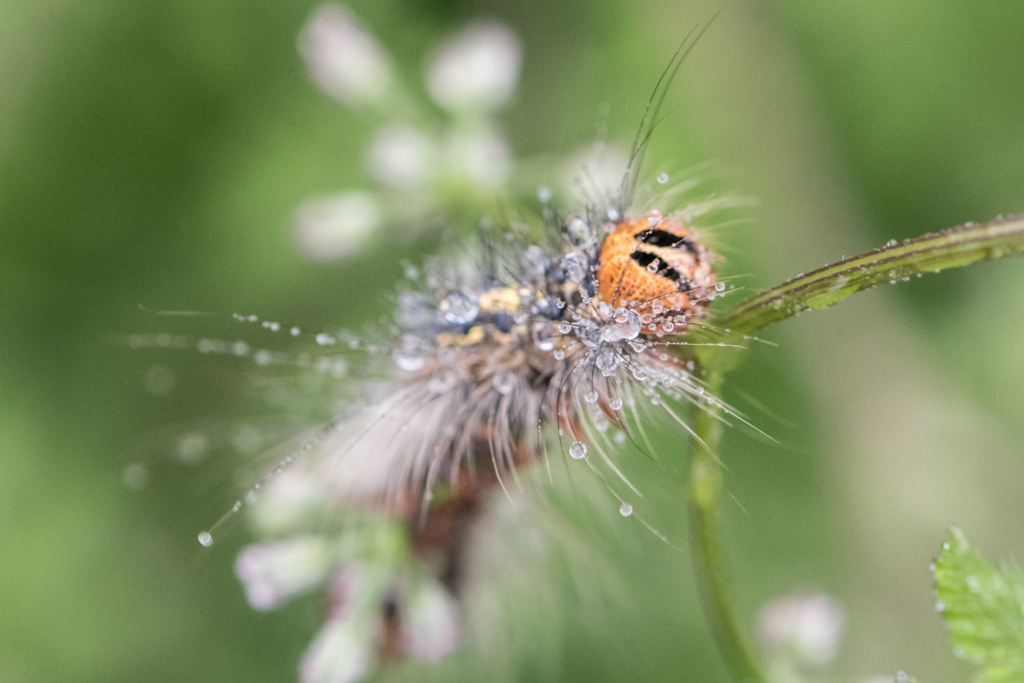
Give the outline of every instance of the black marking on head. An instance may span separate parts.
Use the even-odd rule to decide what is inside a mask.
[[[685,280],[677,270],[655,254],[642,251],[636,251],[631,254],[630,258],[645,269],[657,260],[657,269],[656,273],[661,276],[678,283]]]
[[[639,232],[633,238],[642,243],[658,247],[671,248],[677,248],[681,247],[692,253],[696,254],[696,248],[689,236],[681,237],[675,234],[665,230],[654,228],[650,228]]]

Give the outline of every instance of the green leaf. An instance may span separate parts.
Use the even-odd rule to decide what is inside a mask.
[[[1024,681],[1024,576],[1016,566],[1007,565],[1000,570],[972,550],[962,532],[953,526],[934,567],[937,598],[936,608],[946,621],[955,652],[958,656],[985,666],[978,680],[987,683],[1019,683]]]
[[[727,329],[738,335],[749,335],[767,326],[811,309],[824,309],[832,306],[854,293],[880,284],[893,283],[918,275],[966,265],[979,261],[1024,253],[1024,215],[1016,215],[982,224],[971,224],[897,243],[893,241],[882,248],[823,267],[806,275],[801,275],[781,285],[756,295],[714,319],[714,325],[720,329]]]

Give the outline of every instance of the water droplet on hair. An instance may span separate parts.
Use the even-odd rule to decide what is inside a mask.
[[[560,265],[567,278],[577,284],[582,283],[586,276],[586,271],[582,257],[575,252],[570,252],[563,257]]]
[[[602,331],[601,336],[602,340],[606,342],[614,342],[624,340],[630,340],[636,338],[639,334],[641,330],[641,319],[639,314],[634,310],[620,307],[613,312],[612,324],[606,325]]]
[[[598,392],[593,390],[588,392],[584,395],[584,400],[588,403],[595,403],[598,399]]]
[[[446,393],[455,387],[458,381],[457,375],[454,371],[447,369],[441,369],[433,374],[428,382],[427,387],[430,392],[437,394],[441,394]]]
[[[624,517],[628,517],[632,514],[633,510],[632,506],[627,503],[622,503],[619,509],[619,513]]]
[[[665,184],[669,181],[669,177],[667,173],[661,172],[663,173],[659,173],[656,179],[659,184]]]
[[[479,308],[475,302],[470,297],[459,291],[448,296],[441,304],[440,309],[448,322],[461,325],[473,322],[476,318],[479,312]]]
[[[299,327],[292,327],[290,330],[290,334],[293,336],[298,336],[302,333]]]
[[[581,459],[585,457],[587,452],[587,448],[586,445],[578,441],[574,441],[569,448],[569,453],[572,458],[577,459]]]
[[[424,367],[432,351],[430,345],[424,340],[412,334],[406,334],[401,337],[399,344],[392,352],[392,357],[398,367],[409,372],[416,371]]]
[[[204,531],[198,534],[198,540],[201,545],[205,547],[210,547],[213,543],[213,537],[208,531]]]
[[[605,377],[609,376],[613,373],[619,362],[618,358],[614,351],[608,350],[604,350],[598,357],[595,364]],[[605,337],[603,333],[601,337]]]
[[[515,377],[509,373],[499,373],[493,377],[492,383],[495,389],[499,394],[506,395],[510,393],[514,389],[515,383]]]
[[[617,398],[613,398],[608,402],[611,409],[616,411],[620,410],[623,406],[623,402],[621,398],[615,397]]]
[[[715,286],[715,290],[719,292],[721,292],[725,290],[726,286],[724,282],[717,282]]]

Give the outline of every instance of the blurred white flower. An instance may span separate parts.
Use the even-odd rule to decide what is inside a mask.
[[[482,129],[472,133],[464,134],[453,134],[447,141],[447,150],[450,171],[456,176],[464,178],[474,185],[482,189],[492,190],[501,186],[510,176],[512,161],[512,154],[508,143],[503,136],[491,129]]]
[[[352,191],[333,197],[308,199],[296,211],[296,238],[299,252],[312,261],[331,261],[351,254],[361,247],[365,238],[376,228],[380,221],[380,211],[374,194],[363,191]]]
[[[373,644],[369,629],[362,627],[350,618],[336,618],[328,621],[304,654],[300,667],[300,680],[304,683],[353,683],[360,680],[367,674],[371,661]]]
[[[375,37],[360,26],[356,18],[348,8],[339,4],[322,4],[316,8],[299,35],[298,49],[305,62],[311,78],[322,91],[344,105],[355,108],[380,101],[390,87],[393,79],[393,71],[390,56]]]
[[[266,544],[256,544],[245,547],[236,558],[235,573],[244,586],[247,600],[254,609],[264,611],[276,608],[295,595],[315,586],[324,580],[330,567],[331,561],[324,539],[317,537],[295,537],[287,540]]]
[[[763,607],[759,615],[760,634],[763,641],[767,646],[775,648],[790,648],[803,663],[817,666],[826,664],[834,658],[845,622],[845,612],[838,604],[826,595],[793,593],[774,600]]]
[[[429,66],[427,84],[430,95],[438,105],[450,111],[495,110],[509,99],[517,84],[521,60],[521,48],[518,38],[507,26],[496,22],[474,22],[443,44]]]
[[[423,583],[410,592],[407,598],[405,619],[403,623],[406,648],[411,655],[425,661],[434,662],[452,652],[458,645],[460,636],[458,611],[453,599],[441,585],[433,582]]]
[[[396,121],[387,124],[379,130],[373,142],[366,152],[365,163],[369,171],[377,181],[388,187],[398,189],[408,189],[422,185],[430,173],[434,155],[433,145],[429,139],[411,126],[403,122]]]

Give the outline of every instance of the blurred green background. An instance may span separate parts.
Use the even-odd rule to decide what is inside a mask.
[[[376,120],[340,109],[307,82],[294,39],[314,3],[282,0],[3,0],[0,4],[0,681],[288,681],[321,616],[313,599],[267,616],[249,610],[230,568],[244,529],[207,553],[194,540],[237,496],[229,462],[153,468],[149,487],[133,492],[121,484],[124,465],[157,448],[148,437],[180,419],[251,412],[234,384],[205,358],[143,354],[111,342],[115,335],[170,326],[139,311],[146,308],[249,312],[310,327],[376,318],[379,291],[401,275],[399,257],[419,258],[423,244],[373,249],[342,265],[309,266],[291,248],[289,221],[295,205],[308,195],[367,185],[359,160]],[[727,525],[740,607],[749,623],[763,602],[800,586],[825,589],[848,609],[848,630],[830,678],[857,681],[903,669],[929,682],[964,680],[970,669],[951,655],[932,603],[928,566],[948,524],[957,523],[991,557],[1024,557],[1024,263],[1010,259],[873,291],[779,327],[732,378],[728,398],[742,404],[745,391],[780,417],[750,412],[785,445],[770,448],[735,431],[726,437],[727,486],[743,507],[729,507]],[[1024,210],[1024,6],[1016,0],[858,0],[847,2],[733,0],[681,70],[650,153],[654,163],[680,169],[712,158],[737,193],[759,198],[749,223],[723,234],[730,271],[754,289],[888,241]],[[442,37],[476,16],[499,18],[519,32],[525,50],[521,85],[504,119],[516,153],[569,152],[591,140],[606,102],[611,137],[629,140],[653,82],[684,34],[719,9],[717,1],[358,0],[349,5],[393,52],[409,82],[419,82],[425,56]],[[725,681],[696,604],[688,560],[640,530],[629,551],[614,559],[630,590],[627,608],[600,627],[570,616],[560,628],[561,656],[553,671],[524,666],[509,673],[519,679]],[[404,678],[477,680],[470,653],[437,669],[409,669]],[[168,397],[154,398],[144,390],[145,371],[155,363],[172,367],[180,383]],[[686,526],[668,482],[661,482],[666,532],[682,539]]]

